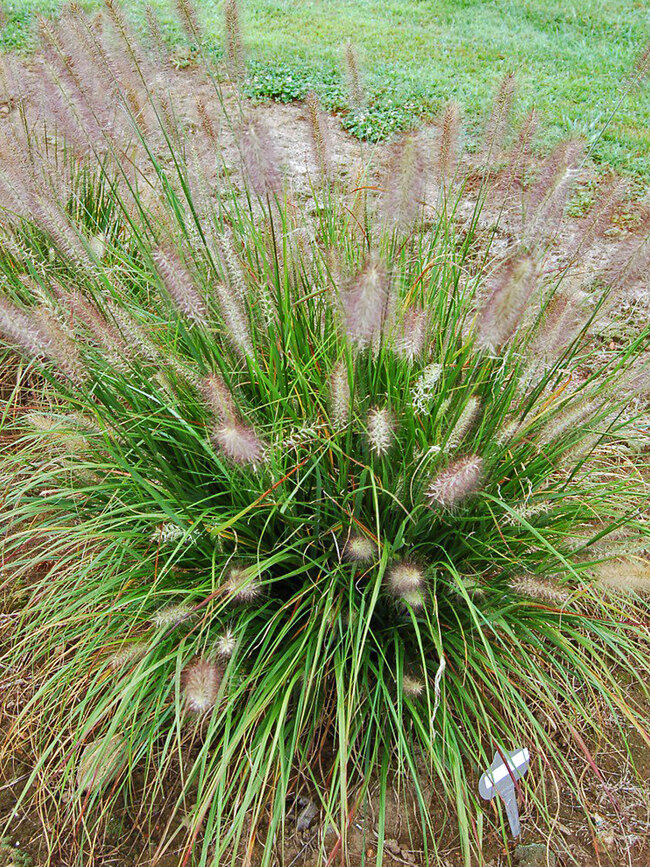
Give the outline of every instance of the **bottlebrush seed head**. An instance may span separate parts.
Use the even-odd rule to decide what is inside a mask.
[[[480,401],[475,397],[471,397],[463,409],[447,440],[446,451],[451,452],[458,448],[475,423],[480,410]]]
[[[480,312],[478,322],[478,346],[493,349],[497,349],[504,345],[516,332],[536,283],[537,271],[532,257],[524,256],[508,262],[499,269],[492,282],[492,292]]]
[[[216,427],[212,435],[213,442],[224,455],[235,463],[241,465],[251,465],[254,469],[262,462],[264,454],[264,446],[261,440],[252,428],[236,420],[229,420],[223,422]]]
[[[526,228],[526,236],[537,240],[546,232],[554,233],[558,231],[560,222],[565,210],[567,199],[575,181],[584,152],[584,142],[579,138],[558,143],[543,163],[539,178],[529,191],[526,212],[527,223]]]
[[[420,609],[424,607],[424,594],[422,590],[416,589],[417,590],[405,591],[399,598],[402,603],[414,609]]]
[[[397,356],[407,361],[411,362],[422,355],[426,347],[429,319],[427,311],[419,307],[410,307],[403,313],[402,318],[393,340],[393,350]]]
[[[442,186],[448,186],[455,172],[460,150],[460,132],[461,126],[460,109],[457,103],[452,101],[447,104],[440,124],[440,132],[437,155],[437,168]]]
[[[415,608],[421,608],[424,604],[424,573],[422,567],[408,559],[392,565],[386,576],[386,582],[392,595]]]
[[[24,422],[34,430],[47,435],[48,439],[48,446],[73,454],[81,454],[88,449],[89,443],[87,439],[81,435],[71,422],[69,417],[58,417],[52,414],[44,413],[29,412],[24,415]]]
[[[94,304],[85,299],[81,292],[76,291],[70,292],[63,289],[58,294],[60,304],[69,306],[75,324],[82,324],[91,334],[94,340],[102,348],[108,360],[120,370],[124,365],[124,358],[130,356],[133,347],[129,346],[118,331],[99,310]]]
[[[593,312],[593,299],[581,289],[569,286],[556,292],[548,305],[540,328],[529,347],[529,353],[534,358],[540,358],[547,364],[555,361],[586,326]]]
[[[237,0],[226,0],[223,9],[226,37],[226,53],[228,73],[233,82],[240,84],[245,75],[244,53]]]
[[[567,589],[549,579],[530,574],[527,574],[514,579],[511,583],[510,587],[518,593],[532,598],[536,598],[552,605],[560,606],[566,603],[571,597],[571,592]]]
[[[624,391],[633,397],[640,396],[646,397],[650,390],[650,365],[646,364],[637,364],[627,370],[620,379],[620,385]]]
[[[218,374],[214,373],[206,377],[201,384],[201,389],[205,400],[208,407],[221,422],[236,420],[237,414],[232,396],[222,377]]]
[[[648,41],[640,52],[634,65],[633,71],[630,74],[628,81],[633,86],[640,87],[650,75],[650,41]]]
[[[216,645],[216,652],[221,657],[227,658],[231,657],[237,646],[237,640],[235,634],[231,628],[227,628],[218,639]]]
[[[553,503],[547,500],[525,503],[520,505],[514,506],[514,513],[504,515],[502,519],[502,523],[508,525],[515,525],[519,524],[524,525],[533,522],[537,518],[548,514],[553,508]]]
[[[588,426],[592,419],[598,416],[599,412],[602,408],[602,403],[594,399],[582,398],[578,397],[575,404],[568,405],[548,421],[540,431],[538,435],[539,442],[546,444],[561,438],[571,431],[578,431],[582,428]]]
[[[228,335],[234,347],[242,356],[247,357],[253,355],[253,349],[248,321],[245,310],[242,305],[234,290],[222,284],[218,284],[215,290]]]
[[[161,545],[172,544],[182,539],[188,544],[195,540],[197,534],[193,531],[188,532],[180,526],[171,522],[162,522],[154,531],[151,536],[151,541]]]
[[[182,679],[186,702],[190,710],[200,714],[205,713],[215,706],[223,675],[222,669],[212,661],[204,657],[200,657],[184,669]]]
[[[516,84],[515,75],[511,72],[507,72],[502,79],[494,100],[491,113],[489,117],[485,133],[485,150],[495,154],[499,151],[508,128]]]
[[[360,534],[355,534],[350,537],[344,547],[343,552],[345,558],[350,561],[361,563],[368,563],[373,562],[376,558],[378,551],[376,543],[368,537]]]
[[[408,134],[393,146],[393,153],[386,180],[386,193],[383,204],[387,225],[402,229],[408,229],[415,221],[421,209],[425,194],[426,165],[422,146],[418,134]]]
[[[240,149],[245,168],[252,188],[261,197],[280,193],[282,180],[278,165],[278,160],[270,134],[260,118],[254,117],[248,117],[243,124],[240,136]]]
[[[156,628],[161,629],[177,626],[185,620],[192,616],[193,610],[187,606],[182,604],[178,604],[165,607],[154,614],[151,618],[151,622]]]
[[[148,645],[143,642],[138,642],[124,647],[109,658],[109,664],[111,668],[115,670],[126,667],[138,661],[144,657],[148,649]]]
[[[334,367],[330,375],[329,384],[329,391],[331,414],[332,421],[335,428],[339,429],[345,426],[349,422],[351,397],[348,376],[348,370],[345,360],[340,360]]]
[[[191,277],[174,251],[158,249],[153,252],[153,259],[157,269],[171,298],[180,311],[193,321],[197,323],[205,323],[207,319],[207,310],[201,297],[194,287]]]
[[[219,127],[209,112],[203,100],[196,98],[196,107],[202,131],[208,140],[212,145],[217,145],[219,141]]]
[[[525,175],[531,161],[531,150],[538,126],[538,116],[534,109],[529,112],[520,129],[514,145],[511,149],[501,179],[497,180],[493,193],[500,207],[518,214],[521,208],[521,191],[525,186]]]
[[[148,361],[159,363],[162,357],[158,348],[145,331],[136,321],[132,315],[116,304],[111,304],[110,309],[111,315],[118,327],[118,333],[123,339],[126,346],[131,348]]]
[[[387,290],[384,271],[375,259],[370,259],[359,273],[350,289],[346,293],[343,299],[344,314],[346,331],[351,342],[360,349],[367,347],[377,332],[380,332],[383,321],[387,299]]]
[[[215,237],[215,244],[225,275],[227,284],[234,293],[239,301],[245,303],[248,295],[248,288],[243,268],[236,249],[236,242],[231,232],[225,231]]]
[[[364,88],[362,83],[358,55],[356,50],[352,43],[348,40],[345,46],[345,50],[344,55],[347,77],[348,92],[351,106],[355,112],[359,112],[363,108],[365,100]]]
[[[87,376],[87,371],[82,361],[78,347],[71,332],[61,324],[51,312],[44,308],[36,308],[33,315],[33,319],[36,326],[49,342],[49,358],[68,376],[76,383],[83,382]]]
[[[246,603],[251,602],[258,598],[262,591],[262,584],[258,576],[252,575],[246,567],[238,566],[232,566],[228,573],[227,579],[224,585],[224,589],[230,601],[237,603]]]
[[[186,0],[176,0],[176,8],[179,14],[180,20],[185,30],[187,35],[192,42],[200,41],[201,37],[201,29],[195,9],[191,3]]]
[[[97,792],[117,777],[126,768],[128,757],[128,745],[121,733],[110,737],[106,735],[86,744],[79,759],[76,776],[76,788],[78,793],[91,792]]]
[[[442,365],[433,363],[425,367],[415,384],[412,395],[412,400],[413,406],[416,412],[423,413],[427,410],[434,391],[442,373]]]
[[[379,456],[385,455],[391,446],[394,436],[394,422],[388,409],[384,408],[374,408],[369,411],[367,422],[367,433],[369,445],[374,453]]]
[[[633,558],[626,557],[599,564],[596,574],[598,583],[609,590],[619,593],[632,593],[647,596],[650,592],[650,567],[646,559],[637,557]]]
[[[459,577],[452,587],[453,592],[461,596],[465,593],[472,598],[479,598],[485,596],[485,591],[484,587],[478,578],[474,575],[459,576]]]
[[[517,435],[517,434],[523,430],[524,426],[521,421],[517,419],[513,419],[502,426],[497,432],[495,436],[495,443],[501,447],[508,445]]]
[[[451,510],[457,507],[478,491],[481,483],[483,470],[483,461],[478,455],[469,455],[455,461],[437,475],[427,489],[427,498],[432,508],[440,507]]]
[[[414,698],[421,696],[424,691],[425,686],[424,681],[420,678],[415,677],[411,675],[404,675],[402,679],[402,689],[405,695]]]
[[[28,314],[23,312],[4,297],[0,297],[0,333],[4,334],[11,341],[19,346],[32,356],[49,356],[51,349],[51,340]]]
[[[311,90],[306,96],[305,101],[313,153],[318,169],[321,181],[326,181],[332,173],[328,130],[326,118],[322,112],[316,94]]]

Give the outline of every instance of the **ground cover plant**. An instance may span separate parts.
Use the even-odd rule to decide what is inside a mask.
[[[440,119],[434,151],[415,133],[397,142],[384,173],[336,177],[328,148],[328,124],[313,94],[307,99],[314,149],[311,191],[300,198],[277,164],[272,139],[242,93],[243,57],[236,3],[226,5],[225,52],[232,89],[221,90],[208,55],[201,60],[214,97],[197,103],[195,124],[179,115],[165,88],[166,53],[152,16],[150,46],[141,44],[113,2],[101,27],[73,7],[58,27],[41,22],[42,62],[25,81],[6,63],[5,76],[33,98],[13,111],[4,138],[0,324],[7,345],[21,354],[30,377],[28,397],[16,387],[4,400],[3,427],[12,440],[3,457],[3,589],[19,595],[20,613],[3,663],[31,673],[5,752],[29,744],[37,759],[21,799],[39,798],[49,813],[45,831],[52,854],[71,839],[79,863],[93,863],[111,813],[126,803],[141,833],[157,829],[158,855],[180,846],[182,864],[280,861],[289,815],[299,797],[309,796],[331,835],[318,854],[326,862],[345,856],[350,825],[364,812],[371,786],[379,786],[377,861],[381,862],[388,781],[395,776],[416,806],[413,833],[427,863],[435,863],[439,837],[430,806],[441,801],[458,827],[465,863],[480,863],[486,828],[498,819],[477,802],[475,779],[497,750],[528,745],[534,761],[522,788],[540,822],[551,822],[554,777],[581,791],[568,753],[584,751],[606,717],[625,750],[631,728],[648,740],[643,704],[648,692],[647,603],[594,581],[600,561],[647,546],[642,415],[650,386],[646,322],[613,354],[596,338],[613,290],[648,265],[647,239],[624,248],[586,285],[575,268],[618,202],[619,188],[604,190],[562,263],[553,256],[553,243],[585,148],[579,138],[561,143],[541,165],[530,159],[534,117],[507,138],[513,80],[504,79],[487,122],[479,170],[460,161],[460,109],[450,102]],[[517,243],[494,252],[480,224],[482,209],[495,202],[517,229]],[[200,51],[202,33],[191,9],[181,5],[181,21]],[[365,98],[349,49],[351,102]],[[220,143],[229,135],[237,146],[238,165],[226,163]]]
[[[247,90],[250,94],[284,100],[302,99],[313,89],[325,107],[341,112],[347,129],[372,141],[413,126],[422,116],[431,118],[450,97],[462,103],[472,134],[479,132],[481,118],[487,111],[494,78],[510,69],[517,69],[522,116],[534,105],[546,118],[540,142],[547,148],[566,135],[584,135],[593,146],[594,157],[607,169],[630,173],[646,181],[650,175],[648,128],[650,124],[650,93],[627,95],[620,88],[647,36],[647,17],[642,4],[618,0],[585,0],[572,6],[552,0],[516,3],[505,0],[489,3],[413,0],[340,0],[336,4],[323,0],[305,3],[300,0],[250,0],[241,7],[249,50]],[[0,44],[8,48],[28,45],[35,12],[54,16],[61,10],[61,0],[14,0],[6,11],[6,25],[0,33]],[[368,99],[363,111],[350,113],[341,65],[341,47],[351,35],[365,62]],[[175,49],[177,63],[191,65],[197,56],[196,49],[163,1],[151,4],[160,11],[163,36]],[[220,28],[222,4],[204,0],[196,6],[209,50],[217,57],[223,52]],[[127,10],[137,28],[146,29],[146,3],[136,3]],[[85,9],[98,9],[100,0],[83,3]]]

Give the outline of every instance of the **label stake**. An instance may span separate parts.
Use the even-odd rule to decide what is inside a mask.
[[[515,783],[528,771],[530,764],[530,758],[528,749],[522,748],[509,752],[496,753],[491,766],[482,776],[479,782],[479,793],[485,800],[491,800],[496,794],[500,795],[504,803],[509,822],[512,835],[516,838],[520,836],[521,830]]]

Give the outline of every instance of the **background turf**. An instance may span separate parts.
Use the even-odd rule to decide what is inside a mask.
[[[596,143],[593,154],[599,163],[636,176],[641,182],[650,179],[650,86],[625,95],[606,131],[604,127],[623,90],[623,81],[650,35],[650,4],[642,0],[386,0],[241,0],[242,16],[248,49],[251,94],[288,100],[301,97],[313,87],[327,106],[344,112],[346,104],[344,77],[341,72],[341,47],[348,37],[360,49],[369,97],[368,109],[359,117],[345,117],[349,129],[372,140],[413,125],[419,117],[433,115],[449,97],[459,99],[470,131],[477,129],[488,107],[496,83],[506,70],[515,70],[519,84],[518,111],[524,112],[534,104],[544,115],[543,146],[570,132],[583,134]],[[28,47],[33,13],[57,14],[61,0],[14,0],[4,5],[7,22],[0,36],[0,46]],[[215,51],[221,51],[221,0],[195,0]],[[164,0],[151,0],[162,16],[166,35],[178,48],[178,62],[186,62],[182,33]],[[127,4],[137,24],[144,21],[145,0],[132,0]],[[90,9],[100,6],[99,0],[86,0],[83,5]]]

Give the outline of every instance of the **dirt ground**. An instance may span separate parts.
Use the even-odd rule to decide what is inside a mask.
[[[536,824],[534,812],[522,800],[521,811],[524,845],[539,844],[539,849],[504,850],[503,840],[493,833],[486,835],[485,854],[490,867],[518,863],[524,867],[578,864],[582,867],[614,865],[650,866],[650,748],[631,731],[630,738],[635,745],[636,776],[625,756],[604,743],[589,745],[606,784],[599,780],[583,757],[575,755],[575,769],[591,819],[591,829],[584,812],[566,790],[558,789],[555,796],[556,822],[550,839]],[[0,867],[26,867],[27,863],[44,864],[47,850],[43,829],[52,830],[49,817],[41,815],[36,807],[16,809],[16,798],[31,770],[29,755],[18,755],[0,780],[0,828],[8,827],[0,849]],[[254,108],[268,129],[269,137],[291,182],[292,194],[298,206],[305,202],[315,170],[306,112],[302,105],[265,103]],[[143,867],[150,864],[158,841],[141,834],[130,811],[126,809],[107,829],[97,864],[125,867]],[[331,154],[343,184],[352,191],[369,159],[379,169],[389,158],[389,145],[367,146],[345,134],[336,118],[328,119]],[[423,854],[410,839],[408,799],[392,790],[383,863],[414,865],[424,864]],[[210,106],[215,102],[214,91],[195,67],[171,73],[166,84],[176,105],[187,118],[187,134],[190,138],[198,125],[197,97]],[[636,213],[643,206],[636,203],[621,206],[613,223],[596,242],[581,265],[584,275],[594,274],[611,258],[614,248],[637,231]],[[278,862],[288,867],[314,864],[320,850],[330,851],[333,841],[316,819],[306,832],[291,831],[283,855],[278,854]],[[620,292],[617,306],[619,317],[611,327],[612,348],[626,339],[625,323],[632,317],[647,317],[650,306],[650,288],[647,275],[640,275]],[[376,863],[376,822],[371,805],[351,826],[349,845],[352,864]],[[0,670],[0,694],[4,693],[1,717],[8,732],[19,708],[7,698],[19,696],[22,672]],[[442,866],[460,867],[460,845],[444,826],[445,812],[440,808]],[[575,233],[581,229],[581,217],[575,217],[549,255],[560,263]],[[220,132],[225,162],[235,164],[238,158],[231,133],[225,126]],[[498,229],[496,248],[503,250],[512,242],[515,230],[505,218]],[[586,191],[601,182],[593,168],[586,166],[579,187]],[[484,209],[481,222],[487,233],[498,215],[495,204]],[[433,126],[422,131],[423,141],[433,148],[438,130]],[[6,641],[10,635],[13,614],[6,612],[0,622]],[[178,853],[170,852],[154,863],[167,867],[178,863]],[[462,220],[474,207],[471,187],[458,217]],[[11,100],[0,103],[0,124],[15,110]],[[61,845],[50,863],[67,864],[66,845]]]
[[[520,799],[522,834],[520,845],[510,840],[507,849],[501,836],[492,830],[486,834],[483,851],[488,867],[519,865],[526,867],[570,867],[646,867],[650,862],[650,815],[648,781],[650,770],[650,749],[638,742],[634,758],[638,769],[635,775],[622,754],[594,751],[603,782],[599,781],[587,764],[576,755],[575,768],[591,823],[587,819],[583,809],[566,789],[558,789],[554,802],[555,822],[550,834],[536,823],[535,814],[524,797]],[[59,840],[48,862],[44,825],[51,842],[55,827],[51,816],[41,814],[36,807],[16,809],[16,797],[31,769],[29,758],[25,757],[6,769],[0,787],[0,823],[9,827],[0,844],[0,867],[72,864],[73,840]],[[437,840],[440,861],[426,860],[414,823],[415,807],[407,792],[389,789],[383,863],[413,865],[437,864],[441,867],[463,867],[459,841],[444,805],[432,802],[431,817],[441,832]],[[166,805],[161,805],[158,824],[152,828],[140,826],[135,807],[113,811],[96,846],[96,856],[89,863],[115,867],[174,867],[180,863],[183,851],[173,846],[161,856],[157,854],[167,817]],[[284,846],[278,846],[276,865],[310,867],[336,848],[337,836],[333,829],[322,828],[318,813],[307,830],[298,830],[297,820],[308,801],[301,799],[289,811]],[[376,795],[354,818],[349,829],[347,862],[351,866],[377,863],[377,802]]]

